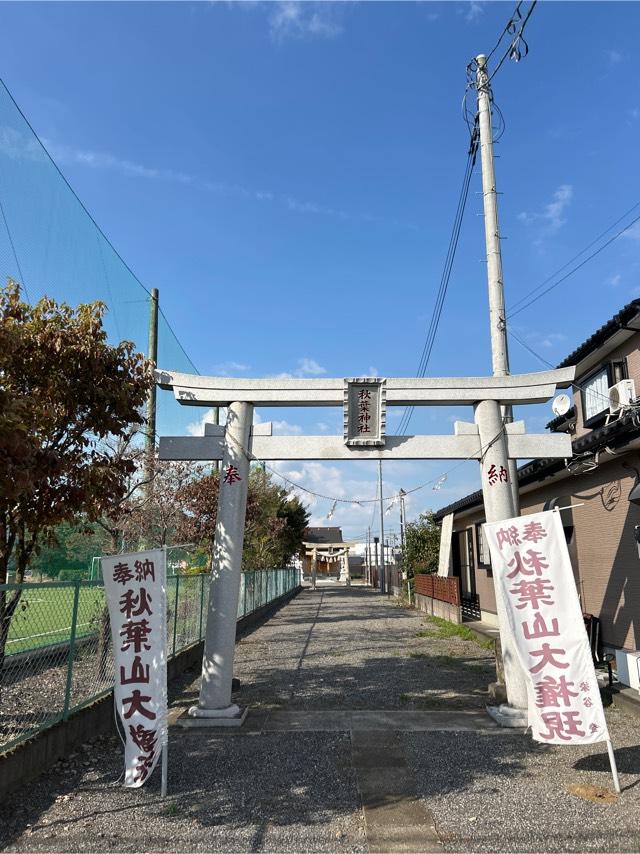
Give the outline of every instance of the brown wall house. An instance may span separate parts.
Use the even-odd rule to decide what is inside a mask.
[[[599,618],[604,647],[632,650],[640,649],[640,559],[635,535],[640,533],[640,418],[640,382],[640,299],[626,306],[557,367],[577,365],[576,381],[571,410],[547,424],[548,429],[572,433],[573,459],[535,461],[519,468],[521,515],[569,505],[583,505],[561,512],[582,610]],[[436,512],[438,520],[453,512],[452,572],[460,576],[465,613],[497,623],[493,580],[479,525],[485,520],[480,491]],[[634,381],[635,391],[631,403],[615,414],[610,413],[608,388],[626,378]]]

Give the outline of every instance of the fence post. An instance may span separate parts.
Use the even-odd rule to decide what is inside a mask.
[[[203,623],[204,595],[204,584],[206,575],[203,572],[200,576],[200,584],[201,588],[200,595],[200,608],[199,629],[198,638],[200,641],[203,637],[202,631]]]
[[[63,720],[68,718],[71,701],[71,694],[73,678],[73,671],[77,625],[77,618],[79,601],[80,579],[76,579],[74,586],[74,594],[68,654],[68,662],[66,684],[63,713]]]
[[[174,615],[173,640],[173,654],[175,657],[176,649],[177,630],[178,614],[178,605],[179,583],[179,574],[176,574],[175,578],[176,582],[175,596]]]

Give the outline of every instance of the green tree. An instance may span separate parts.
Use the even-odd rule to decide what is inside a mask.
[[[406,561],[409,571],[413,573],[437,571],[440,541],[440,528],[435,519],[432,511],[428,511],[419,515],[417,519],[407,525],[405,534],[406,552],[405,550]]]
[[[73,307],[43,297],[34,307],[21,301],[19,285],[10,280],[0,293],[0,584],[6,581],[9,562],[15,562],[16,581],[21,582],[32,557],[55,536],[57,526],[80,517],[92,523],[120,501],[133,471],[131,460],[111,454],[110,443],[145,422],[141,412],[153,380],[149,364],[130,341],[110,346],[102,321],[106,307],[101,302]],[[19,593],[0,593],[0,671],[11,619],[20,599]]]
[[[300,549],[303,541],[303,534],[309,519],[309,513],[297,497],[290,497],[284,489],[273,482],[270,476],[257,467],[253,467],[249,477],[243,558],[243,569],[259,569],[286,566]],[[177,496],[185,514],[177,524],[176,535],[178,541],[191,542],[210,549],[215,532],[219,484],[218,475],[213,473],[192,480],[179,490]]]

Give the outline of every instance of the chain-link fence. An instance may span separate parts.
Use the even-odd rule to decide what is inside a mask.
[[[5,646],[3,661],[0,648],[0,752],[4,751],[106,694],[113,686],[113,664],[110,627],[102,581],[77,580],[70,582],[25,583],[0,585],[0,595],[8,604],[18,597]],[[168,655],[172,656],[204,637],[208,604],[209,574],[172,574],[167,577]],[[239,619],[293,590],[299,584],[299,570],[291,568],[242,572],[238,614]]]

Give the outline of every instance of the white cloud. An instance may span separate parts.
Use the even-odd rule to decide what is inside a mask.
[[[526,342],[530,345],[533,350],[542,348],[547,349],[553,349],[567,341],[567,337],[564,333],[556,332],[542,332],[538,330],[528,330],[514,325],[513,331]]]
[[[326,369],[320,365],[317,361],[308,357],[303,357],[298,360],[298,366],[293,372],[285,372],[275,375],[273,379],[289,379],[311,377],[316,377],[327,373]]]
[[[195,421],[188,424],[186,428],[188,434],[192,436],[204,436],[205,424],[214,424],[214,409],[208,409]],[[226,408],[221,408],[220,411],[219,423],[224,424],[226,420]]]
[[[640,240],[640,221],[636,221],[632,226],[623,232],[623,236],[629,239],[636,240]]]
[[[227,376],[234,373],[248,371],[251,366],[231,360],[218,364],[214,365],[212,369],[215,375],[222,376]]]
[[[351,217],[344,211],[320,205],[314,202],[300,201],[288,195],[286,202],[288,209],[300,213],[321,215],[337,217],[344,219]]]
[[[632,107],[627,111],[627,115],[630,123],[637,120],[640,116],[640,108],[636,107]]]
[[[605,57],[609,65],[615,65],[619,64],[624,61],[625,57],[621,52],[615,49],[610,49],[603,51]]]
[[[272,421],[273,431],[273,435],[298,435],[302,434],[302,427],[299,425],[291,423],[285,420],[278,420],[276,421]]]
[[[475,21],[482,15],[484,11],[483,4],[477,0],[470,0],[467,11],[465,15],[465,20],[470,23]]]
[[[606,284],[612,287],[617,287],[620,283],[622,279],[622,275],[619,273],[615,273],[617,274],[613,274],[606,279]]]
[[[343,32],[343,26],[336,21],[335,10],[335,4],[308,2],[298,2],[298,0],[284,0],[273,4],[271,13],[268,18],[271,37],[276,41],[280,42],[288,38],[301,38],[310,37],[333,38]]]
[[[551,201],[544,208],[542,212],[538,213],[532,213],[525,211],[520,212],[517,217],[521,221],[528,225],[537,221],[543,223],[548,231],[554,232],[558,230],[566,221],[563,216],[573,197],[573,189],[572,185],[562,183],[554,193]]]
[[[5,126],[0,128],[0,153],[8,157],[13,160],[27,160],[42,161],[46,159],[46,155],[41,145],[32,136],[24,134],[12,127]]]

